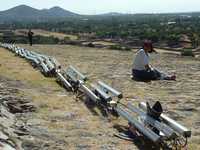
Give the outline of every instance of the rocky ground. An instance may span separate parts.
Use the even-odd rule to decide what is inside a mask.
[[[104,117],[98,109],[92,110],[82,101],[76,101],[73,94],[66,91],[56,83],[54,78],[45,78],[39,71],[32,68],[24,59],[17,57],[10,52],[4,49],[0,49],[0,73],[1,85],[0,92],[4,90],[9,92],[6,94],[1,94],[0,97],[11,96],[15,97],[10,100],[7,97],[0,101],[3,107],[3,101],[8,101],[13,105],[13,99],[15,104],[25,111],[15,113],[11,111],[6,107],[8,114],[14,118],[10,123],[10,127],[4,130],[5,126],[4,123],[1,123],[1,131],[7,131],[13,129],[11,133],[0,134],[0,139],[5,139],[12,136],[14,140],[8,144],[11,146],[17,146],[27,150],[32,149],[60,149],[85,149],[89,150],[100,149],[120,149],[124,150],[131,149],[149,149],[150,146],[143,142],[137,141],[133,142],[122,140],[114,136],[119,128],[128,124],[123,119],[109,118]],[[200,149],[200,94],[199,90],[200,84],[200,61],[191,57],[182,57],[175,53],[168,53],[164,52],[152,55],[152,64],[162,70],[177,75],[177,81],[155,81],[146,83],[144,82],[137,82],[130,79],[130,70],[135,51],[126,52],[111,50],[97,49],[71,46],[51,45],[35,45],[32,47],[25,45],[19,45],[22,47],[49,55],[54,56],[62,65],[65,69],[69,65],[73,65],[86,75],[87,75],[91,82],[102,80],[123,92],[124,98],[122,102],[126,103],[129,101],[136,105],[141,101],[148,101],[153,102],[158,100],[161,101],[167,114],[179,122],[192,129],[192,137],[189,141],[189,149]],[[13,130],[17,130],[21,134],[16,134]],[[9,91],[11,87],[15,92]],[[26,102],[25,108],[22,104]]]
[[[20,87],[24,86],[20,81],[12,80],[8,78],[1,76],[0,77],[0,149],[11,150],[18,149],[22,149],[23,140],[21,137],[29,134],[27,128],[28,127],[23,120],[23,118],[24,114],[29,115],[30,115],[30,113],[35,111],[36,109],[34,105],[29,102],[31,101],[19,95],[19,89],[16,87],[22,86]]]

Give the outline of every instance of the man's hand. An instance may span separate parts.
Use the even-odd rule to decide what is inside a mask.
[[[148,64],[146,65],[145,66],[146,70],[149,71],[153,71],[154,69]]]

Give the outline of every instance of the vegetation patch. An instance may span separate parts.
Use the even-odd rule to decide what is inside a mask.
[[[109,49],[116,50],[129,51],[132,49],[130,48],[125,46],[117,45],[111,45],[109,48]]]
[[[190,56],[194,57],[195,55],[192,50],[193,49],[184,49],[181,51],[181,55],[184,56]]]

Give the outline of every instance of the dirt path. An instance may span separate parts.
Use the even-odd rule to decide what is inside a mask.
[[[154,65],[163,70],[176,74],[178,78],[176,82],[162,81],[157,81],[149,83],[131,81],[130,76],[131,63],[134,56],[134,52],[126,52],[100,49],[94,49],[81,47],[52,45],[35,45],[31,47],[24,45],[19,46],[37,51],[49,55],[54,56],[65,67],[72,64],[89,77],[91,82],[99,80],[103,80],[124,93],[124,103],[131,101],[136,104],[140,101],[152,101],[160,100],[163,104],[165,109],[171,117],[191,128],[193,133],[192,139],[189,141],[190,145],[190,149],[196,149],[200,148],[200,120],[198,116],[200,113],[200,95],[199,91],[200,83],[200,62],[190,57],[183,57],[176,55],[163,53],[152,56]],[[113,120],[110,122],[97,111],[97,115],[90,111],[82,101],[75,101],[74,96],[57,85],[54,79],[44,78],[39,72],[34,69],[24,60],[16,57],[11,53],[2,49],[0,51],[1,61],[0,59],[1,68],[0,74],[8,76],[10,78],[19,80],[26,84],[28,88],[21,88],[21,94],[32,99],[38,108],[37,113],[33,114],[32,118],[27,120],[33,127],[44,133],[40,135],[36,134],[37,140],[29,140],[30,144],[40,146],[46,146],[50,149],[77,149],[139,149],[133,143],[121,140],[113,136],[116,131],[113,127],[114,124],[127,125],[123,120]]]

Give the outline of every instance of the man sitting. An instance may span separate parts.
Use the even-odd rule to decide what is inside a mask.
[[[149,63],[149,53],[155,52],[155,50],[153,50],[153,46],[151,41],[147,40],[146,39],[143,45],[143,49],[142,47],[137,53],[133,64],[132,74],[135,79],[143,81],[154,80],[176,80],[176,76],[175,75],[171,76],[165,74],[151,67]]]

